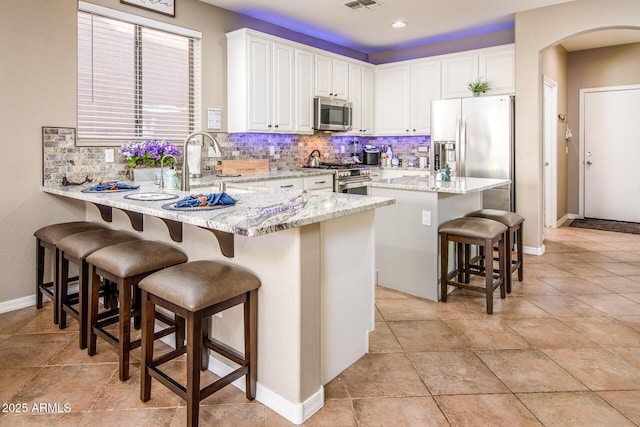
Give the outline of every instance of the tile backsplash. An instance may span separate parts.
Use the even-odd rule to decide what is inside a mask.
[[[418,146],[429,146],[429,136],[401,137],[362,137],[327,134],[319,132],[313,135],[269,134],[246,133],[242,134],[213,133],[222,148],[222,158],[207,157],[207,148],[203,147],[202,173],[213,172],[219,160],[246,159],[269,159],[271,169],[286,170],[306,165],[309,154],[315,149],[320,150],[322,162],[338,162],[350,153],[353,141],[358,141],[361,149],[367,144],[379,146],[391,144],[393,152],[402,159],[417,154]],[[65,175],[70,182],[83,181],[87,176],[94,181],[101,180],[125,180],[129,178],[125,175],[127,167],[126,160],[118,147],[76,147],[75,142],[75,130],[71,128],[45,127],[43,131],[43,181],[45,185],[60,184]],[[109,163],[105,162],[105,151],[108,149],[114,150],[114,162]],[[270,157],[270,147],[274,147],[274,155]],[[179,145],[183,142],[177,141]]]

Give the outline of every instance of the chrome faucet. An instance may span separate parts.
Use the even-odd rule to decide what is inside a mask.
[[[164,169],[165,159],[169,157],[174,159],[173,160],[174,165],[177,161],[177,159],[172,155],[164,155],[164,153],[161,157],[160,165],[161,167],[159,184],[160,188],[164,188],[165,183],[164,182]]]
[[[187,156],[187,147],[189,142],[193,137],[198,136],[203,136],[203,144],[204,142],[204,137],[209,138],[210,144],[214,149],[214,153],[220,155],[221,153],[221,148],[217,140],[213,136],[206,132],[202,131],[197,131],[190,134],[185,140],[183,144],[183,160],[182,171],[181,190],[186,191],[190,191],[189,174]]]

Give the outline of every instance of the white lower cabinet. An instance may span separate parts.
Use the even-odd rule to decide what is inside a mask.
[[[327,174],[325,175],[320,175],[307,177],[293,178],[275,178],[255,181],[243,182],[240,184],[250,186],[279,189],[303,189],[311,191],[320,191],[333,192],[333,174]]]
[[[328,175],[315,176],[304,178],[304,189],[311,191],[328,192],[333,192],[333,183],[334,177],[332,173]]]

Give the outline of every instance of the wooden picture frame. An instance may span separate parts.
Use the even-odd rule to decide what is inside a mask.
[[[149,10],[169,16],[175,17],[175,0],[120,0],[120,3],[137,7]]]

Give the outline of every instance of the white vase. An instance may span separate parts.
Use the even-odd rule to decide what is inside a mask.
[[[133,176],[133,181],[152,181],[159,180],[161,171],[161,168],[157,167],[152,168],[132,168]]]

